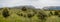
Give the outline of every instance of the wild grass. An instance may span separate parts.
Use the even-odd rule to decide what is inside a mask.
[[[4,18],[2,14],[2,10],[0,10],[0,22],[60,22],[60,17],[53,15],[49,17],[49,15],[50,11],[39,10],[35,11],[36,12],[34,16],[31,18],[21,16],[17,15],[18,12],[18,14],[22,13],[24,15],[29,13],[33,14],[34,12],[33,10],[22,11],[20,8],[20,10],[18,9],[11,9],[10,11],[9,9],[9,14],[11,15],[6,18]],[[37,19],[39,18],[37,16],[39,12],[43,13],[43,14],[47,15],[46,20]],[[40,13],[40,15],[41,15],[41,14]]]

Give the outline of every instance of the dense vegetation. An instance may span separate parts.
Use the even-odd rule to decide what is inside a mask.
[[[24,7],[21,9],[14,9],[4,8],[0,10],[0,22],[60,22],[60,12],[55,10],[54,11],[48,10],[50,11],[46,11],[39,9],[28,9]]]

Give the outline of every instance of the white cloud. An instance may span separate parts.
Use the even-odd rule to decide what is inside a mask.
[[[60,1],[58,0],[0,0],[0,7],[8,6],[9,7],[16,6],[27,5],[32,5],[36,7],[37,8],[43,8],[45,6],[60,6]]]

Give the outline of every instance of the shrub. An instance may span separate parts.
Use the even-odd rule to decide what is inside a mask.
[[[39,12],[39,14],[37,15],[39,19],[46,19],[44,18],[48,16],[44,14]]]
[[[7,8],[4,8],[2,12],[2,13],[5,18],[9,16],[9,12]]]
[[[50,11],[50,14],[53,15],[52,11]]]
[[[30,18],[34,16],[34,14],[28,14],[27,17]]]
[[[22,11],[26,11],[27,10],[24,6],[22,9]]]
[[[45,22],[46,20],[47,15],[43,12],[41,13],[40,11],[37,16],[40,21],[41,19],[41,22]]]
[[[54,12],[50,11],[48,16],[51,17],[49,16],[53,15],[53,13]]]
[[[20,13],[17,13],[18,16],[23,16],[23,14],[22,13],[18,14]]]
[[[60,12],[56,11],[55,10],[54,15],[59,15],[59,13]]]

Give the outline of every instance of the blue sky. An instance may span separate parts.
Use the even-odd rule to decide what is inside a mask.
[[[24,5],[32,5],[36,7],[34,8],[42,8],[46,6],[60,6],[60,0],[0,0],[0,7],[11,7]]]

